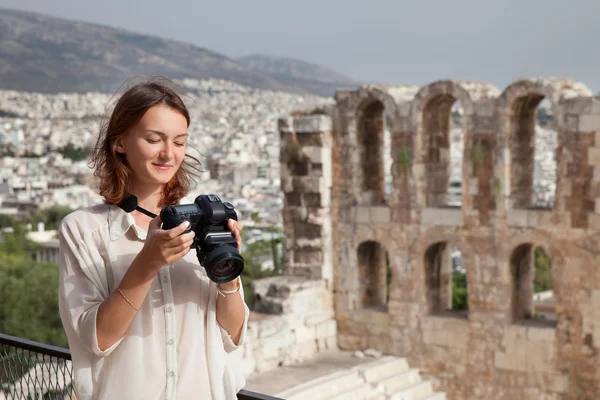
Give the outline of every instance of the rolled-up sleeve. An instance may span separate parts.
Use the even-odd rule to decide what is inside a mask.
[[[239,348],[243,345],[245,338],[247,329],[249,314],[249,309],[244,302],[245,314],[242,330],[238,344],[236,345],[233,341],[230,334],[217,322],[217,326],[218,325],[221,332],[221,336],[223,341],[224,348],[227,353],[231,353]]]
[[[83,235],[77,224],[68,221],[62,221],[59,233],[60,246],[59,253],[59,310],[61,319],[66,332],[70,347],[82,347],[99,356],[105,356],[111,353],[121,342],[122,338],[109,348],[101,351],[98,345],[96,325],[97,315],[100,305],[109,294],[105,279],[104,264],[94,243],[93,237]]]

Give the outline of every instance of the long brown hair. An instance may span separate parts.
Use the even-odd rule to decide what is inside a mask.
[[[118,204],[127,196],[127,188],[133,172],[124,155],[116,152],[115,143],[118,138],[126,135],[131,128],[140,121],[148,109],[154,106],[161,105],[168,107],[185,116],[188,128],[190,124],[190,117],[187,108],[170,81],[162,77],[152,77],[132,86],[123,93],[114,106],[112,112],[108,112],[101,126],[98,138],[89,164],[94,170],[94,176],[99,178],[99,193],[108,204]],[[175,204],[189,192],[192,177],[198,177],[202,171],[200,161],[187,153],[184,161],[174,176],[164,187],[161,201],[161,205],[168,205]]]

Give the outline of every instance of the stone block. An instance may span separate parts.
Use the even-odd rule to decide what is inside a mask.
[[[314,146],[306,146],[302,148],[302,151],[311,162],[317,164],[324,164],[327,158],[331,157],[331,151],[329,148]]]
[[[312,340],[313,340],[317,337],[316,332],[316,330],[314,326],[304,326],[296,328],[292,331],[295,339],[295,343],[299,343],[306,342]]]
[[[294,262],[301,264],[319,264],[323,262],[323,254],[321,250],[294,250]]]
[[[293,178],[291,177],[282,177],[280,180],[281,190],[285,193],[290,193],[294,191],[293,182]]]
[[[316,328],[316,337],[319,338],[325,338],[329,337],[334,336],[337,334],[337,324],[335,320],[327,320],[315,326]]]
[[[554,368],[553,364],[555,356],[555,347],[554,343],[534,342],[529,342],[525,348],[521,348],[521,353],[526,353],[526,364],[529,370],[541,372],[552,372]]]
[[[366,223],[370,222],[370,208],[368,207],[359,206],[354,208],[354,212],[355,218],[356,223]]]
[[[338,346],[337,335],[334,336],[326,338],[325,339],[327,349],[338,349]]]
[[[580,115],[579,117],[578,132],[592,132],[600,130],[600,115],[596,114],[591,114],[589,115]]]
[[[466,348],[469,336],[469,324],[467,320],[449,317],[426,316],[422,321],[423,341],[428,344],[433,344],[455,349],[458,348]]]
[[[567,114],[564,118],[564,124],[566,131],[571,132],[577,132],[579,128],[579,119],[578,115],[571,114]]]
[[[470,181],[470,191],[471,196],[477,196],[479,193],[479,179],[477,178],[471,178]]]
[[[391,215],[390,208],[388,207],[371,207],[370,210],[369,216],[370,222],[379,223],[386,222],[390,222],[391,220]]]
[[[306,326],[312,326],[323,322],[334,318],[335,316],[332,310],[329,310],[325,311],[318,311],[310,314],[305,317],[305,322],[304,322]]]
[[[437,225],[446,226],[463,226],[463,216],[462,209],[441,208],[439,211],[440,218]]]
[[[555,342],[556,338],[556,330],[552,327],[529,327],[527,331],[527,339],[533,342],[547,342],[551,343]]]
[[[304,176],[293,176],[292,181],[293,191],[305,193],[317,193],[325,191],[324,181],[322,177]]]
[[[440,219],[440,209],[436,208],[423,208],[421,214],[421,224],[427,226],[436,226]]]
[[[554,392],[564,394],[568,393],[569,381],[568,377],[565,375],[561,375],[557,374],[552,377],[550,381],[550,389]]]
[[[311,248],[313,249],[322,247],[323,243],[322,238],[318,237],[310,239],[306,238],[300,238],[296,239],[295,244],[295,248],[296,250],[300,250],[303,248]]]
[[[592,182],[596,183],[600,183],[600,166],[595,166],[593,171]]]
[[[592,214],[588,214],[588,228],[591,229],[596,230],[600,230],[600,214],[596,213],[590,213]]]
[[[293,122],[293,128],[296,133],[301,132],[301,133],[308,132],[330,132],[332,124],[330,116],[320,115],[312,115],[310,116],[298,116],[294,117]]]
[[[510,209],[507,214],[507,222],[509,226],[524,227],[528,227],[528,211],[525,209]]]
[[[289,219],[287,220],[292,220],[301,221],[306,220],[307,214],[307,210],[305,207],[291,206],[287,206],[283,211],[284,215]]]
[[[591,147],[589,148],[588,149],[588,165],[596,166],[600,166],[600,148],[595,147]]]
[[[307,209],[306,218],[306,222],[310,224],[323,225],[329,218],[329,209],[318,207],[311,207]]]

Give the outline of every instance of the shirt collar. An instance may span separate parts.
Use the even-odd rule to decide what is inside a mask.
[[[109,232],[110,241],[115,241],[122,237],[129,229],[133,227],[137,238],[142,241],[146,239],[147,232],[137,226],[133,217],[130,213],[126,213],[123,209],[115,205],[111,205],[108,216]],[[184,196],[177,204],[188,204],[193,203]]]

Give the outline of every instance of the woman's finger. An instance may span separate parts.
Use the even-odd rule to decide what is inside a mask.
[[[241,246],[242,242],[240,233],[238,229],[236,228],[234,228],[233,233],[233,235],[238,245],[238,251],[241,251]]]

